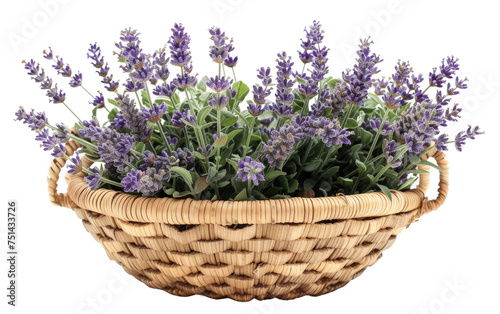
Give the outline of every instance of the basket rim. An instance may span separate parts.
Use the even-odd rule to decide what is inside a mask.
[[[371,192],[359,194],[309,198],[295,197],[284,199],[260,200],[250,201],[210,200],[178,199],[167,197],[160,198],[132,195],[124,192],[105,189],[91,190],[83,179],[83,174],[67,175],[68,187],[68,196],[71,201],[71,206],[84,209],[123,220],[144,223],[162,223],[176,225],[197,224],[218,224],[223,225],[246,224],[277,224],[313,223],[330,220],[359,219],[385,216],[409,212],[421,208],[425,197],[425,192],[419,187],[404,192],[391,190],[392,201],[382,192]]]

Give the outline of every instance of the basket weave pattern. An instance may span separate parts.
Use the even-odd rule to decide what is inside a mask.
[[[213,298],[231,298],[238,301],[248,301],[254,298],[261,300],[271,298],[292,299],[306,295],[317,296],[336,290],[358,276],[381,257],[383,251],[391,246],[400,232],[420,216],[438,208],[445,200],[448,188],[448,169],[444,153],[433,150],[424,159],[433,157],[445,172],[440,174],[439,195],[436,200],[429,201],[424,197],[429,184],[429,174],[422,174],[417,189],[404,192],[392,191],[392,203],[383,193],[377,192],[357,195],[317,198],[296,198],[277,200],[247,202],[215,201],[197,201],[190,199],[146,198],[104,189],[91,191],[81,175],[67,176],[69,193],[61,194],[56,193],[59,174],[64,164],[64,159],[55,159],[51,165],[48,182],[51,201],[57,205],[72,208],[90,233],[104,248],[110,258],[120,264],[124,270],[150,287],[164,290],[169,293],[182,296],[201,294]],[[69,154],[78,148],[78,144],[71,142],[66,145]],[[429,166],[421,165],[420,169],[429,171]],[[84,163],[88,166],[91,162],[84,157]]]

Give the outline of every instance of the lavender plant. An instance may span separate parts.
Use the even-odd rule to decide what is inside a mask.
[[[98,44],[91,44],[87,55],[107,92],[90,93],[84,86],[83,74],[72,72],[72,68],[50,50],[43,52],[43,57],[54,62],[52,66],[58,74],[69,79],[69,86],[85,90],[93,109],[90,118],[81,120],[70,108],[65,94],[34,59],[24,63],[29,76],[45,90],[50,102],[64,105],[78,120],[72,129],[62,124],[51,124],[44,113],[19,109],[16,113],[16,119],[28,125],[45,151],[51,151],[53,157],[66,159],[70,174],[83,173],[90,189],[107,188],[145,196],[223,200],[260,200],[309,195],[322,196],[362,193],[380,189],[390,197],[389,189],[406,190],[417,180],[417,164],[428,164],[442,171],[438,166],[421,159],[433,147],[445,152],[452,143],[460,152],[464,143],[483,133],[476,127],[470,127],[450,139],[443,129],[460,118],[460,106],[451,103],[452,98],[468,87],[465,80],[456,75],[459,68],[458,59],[449,56],[430,72],[426,81],[423,74],[416,75],[408,62],[398,61],[393,74],[387,78],[377,76],[381,58],[373,52],[371,39],[361,40],[354,67],[343,72],[339,80],[329,76],[328,57],[330,50],[323,44],[324,32],[320,23],[315,21],[306,31],[297,59],[302,63],[301,73],[294,70],[294,58],[285,52],[277,53],[276,72],[270,67],[258,67],[257,83],[250,87],[235,78],[238,57],[234,55],[233,41],[218,27],[209,28],[208,36],[212,42],[208,57],[215,63],[213,76],[199,78],[194,74],[190,46],[191,39],[182,24],[175,24],[165,47],[149,54],[142,49],[139,32],[130,28],[122,31],[114,53],[125,76],[122,80],[115,80]],[[66,155],[65,142],[76,141],[83,147],[72,157]],[[88,169],[82,166],[82,157],[94,161],[94,166]]]

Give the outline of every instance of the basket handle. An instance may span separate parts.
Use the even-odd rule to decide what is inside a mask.
[[[448,162],[445,158],[447,154],[434,148],[421,158],[427,160],[432,157],[443,171],[444,172],[440,172],[439,181],[438,195],[436,199],[430,200],[426,197],[423,199],[421,207],[417,212],[413,219],[413,221],[430,212],[438,209],[445,201],[447,197],[449,186],[449,171]],[[420,174],[420,179],[416,189],[421,191],[425,194],[429,186],[430,180],[429,173]],[[418,167],[419,170],[430,171],[430,166],[419,164]]]
[[[63,158],[56,158],[52,160],[50,167],[47,180],[48,184],[49,199],[53,204],[57,206],[66,207],[70,208],[73,204],[69,197],[66,193],[58,193],[57,190],[58,182],[60,173],[67,161]],[[80,144],[75,141],[70,141],[65,144],[66,151],[66,155],[71,156],[80,146],[81,148]]]

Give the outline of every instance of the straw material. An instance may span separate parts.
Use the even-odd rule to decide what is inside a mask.
[[[306,295],[318,296],[336,290],[358,276],[382,256],[381,252],[391,246],[400,232],[421,216],[440,207],[446,199],[448,188],[448,168],[444,153],[433,149],[423,159],[434,158],[444,172],[440,174],[439,195],[435,200],[429,200],[424,196],[429,184],[429,174],[420,174],[420,184],[414,189],[406,192],[392,191],[392,202],[381,192],[345,196],[256,201],[200,201],[189,199],[151,198],[128,195],[124,193],[103,189],[91,191],[81,175],[66,176],[68,183],[68,193],[57,194],[57,181],[65,160],[55,159],[52,163],[49,174],[49,197],[55,205],[72,208],[90,233],[105,249],[110,259],[119,263],[126,271],[148,286],[181,296],[200,294],[216,299],[228,297],[238,301],[249,301],[254,298],[261,300],[271,298],[292,299]],[[78,143],[68,142],[67,149],[68,155],[78,148]],[[429,166],[419,164],[419,169],[429,171]],[[92,164],[88,159],[83,158],[84,166]]]

